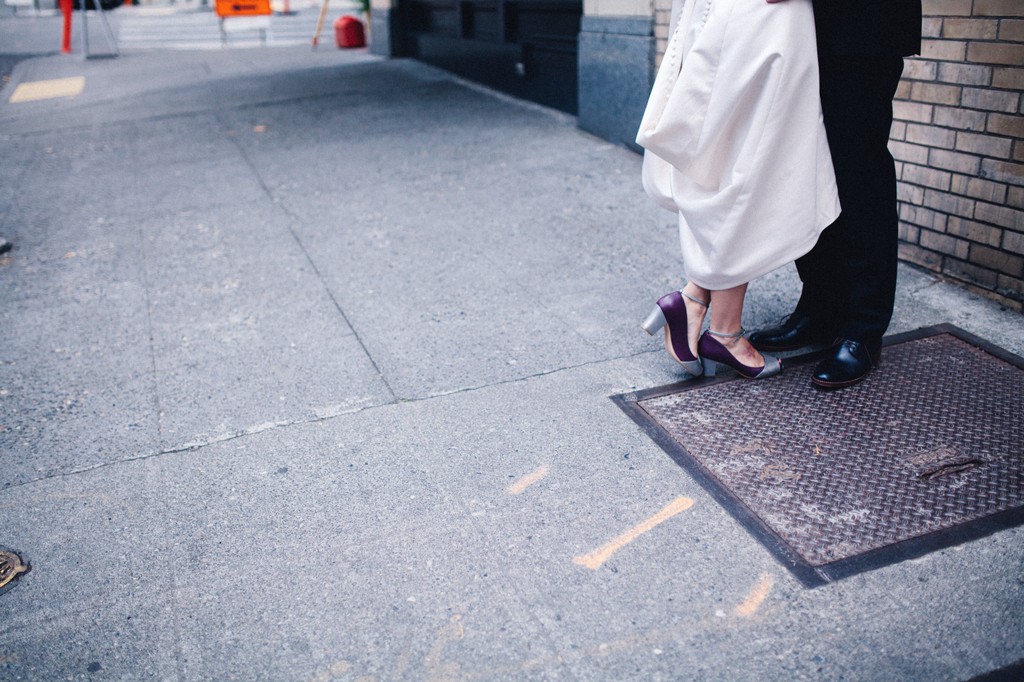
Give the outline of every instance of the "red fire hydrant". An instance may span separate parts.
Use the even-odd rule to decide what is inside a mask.
[[[366,44],[364,28],[362,22],[355,17],[346,15],[341,17],[334,22],[334,27],[337,45],[340,48],[351,48],[364,47]]]

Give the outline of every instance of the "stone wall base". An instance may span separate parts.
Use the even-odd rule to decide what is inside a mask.
[[[598,136],[639,151],[635,139],[656,72],[654,67],[656,46],[653,18],[609,17],[594,17],[584,16],[581,23],[578,57],[579,98],[578,121],[579,127]]]

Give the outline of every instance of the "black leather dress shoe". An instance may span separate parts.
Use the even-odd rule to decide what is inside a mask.
[[[780,326],[756,331],[749,335],[748,340],[757,349],[763,351],[786,351],[812,345],[828,345],[835,341],[835,333],[815,321],[811,316],[794,311]]]
[[[830,390],[844,388],[860,382],[873,367],[877,366],[880,358],[881,343],[870,344],[852,340],[843,340],[816,366],[811,383],[820,388]]]

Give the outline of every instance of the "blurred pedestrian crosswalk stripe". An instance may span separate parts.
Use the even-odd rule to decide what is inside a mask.
[[[231,17],[223,26],[212,11],[186,10],[172,12],[140,11],[146,8],[127,7],[120,10],[118,41],[120,49],[204,50],[242,47],[311,45],[318,18],[320,2],[309,0],[290,0],[290,14],[255,17]],[[350,0],[328,0],[331,8],[331,19],[346,13],[359,14],[358,6]],[[283,8],[283,2],[274,2]]]
[[[83,91],[86,78],[79,76],[75,77],[20,83],[13,91],[8,101],[12,103],[17,103],[75,96]]]

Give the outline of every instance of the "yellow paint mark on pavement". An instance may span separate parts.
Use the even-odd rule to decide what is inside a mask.
[[[772,589],[774,580],[772,574],[763,574],[742,603],[735,610],[735,614],[739,616],[746,617],[752,616],[759,608]]]
[[[463,639],[465,635],[461,614],[455,614],[440,629],[434,643],[425,658],[424,663],[427,670],[427,679],[434,681],[445,681],[463,678],[459,664],[452,662],[443,662],[444,649],[450,644]]]
[[[85,78],[79,76],[75,77],[20,83],[15,89],[8,100],[11,103],[21,103],[25,102],[76,96],[84,90]]]
[[[331,675],[336,676],[340,676],[346,674],[351,668],[351,664],[345,660],[341,660],[332,665],[329,670]]]
[[[546,464],[539,467],[539,468],[523,477],[508,487],[509,494],[518,495],[525,491],[529,486],[546,477],[549,473],[549,468]]]
[[[595,571],[616,552],[623,547],[637,538],[675,515],[692,507],[694,502],[691,498],[679,497],[653,516],[617,537],[599,549],[587,555],[575,557],[573,561]]]

